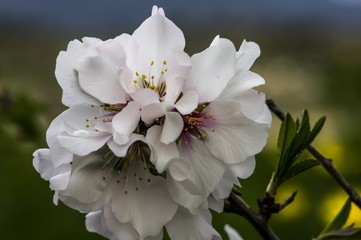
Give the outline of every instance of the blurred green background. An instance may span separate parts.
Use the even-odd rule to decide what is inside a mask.
[[[46,147],[45,132],[52,119],[65,109],[61,104],[61,90],[54,77],[55,60],[59,51],[65,50],[68,41],[85,36],[95,36],[104,40],[119,35],[124,32],[132,33],[150,13],[153,3],[164,7],[167,15],[183,30],[187,43],[186,51],[190,54],[203,51],[217,34],[232,40],[238,48],[244,38],[260,44],[262,54],[251,69],[266,78],[266,85],[260,88],[268,97],[273,99],[286,111],[298,116],[305,107],[309,110],[313,123],[322,115],[327,115],[326,124],[315,144],[326,156],[334,159],[334,164],[359,192],[361,191],[361,127],[361,3],[356,0],[346,0],[320,1],[300,0],[289,2],[285,0],[269,1],[263,0],[185,1],[77,0],[52,1],[48,0],[0,0],[0,212],[0,225],[1,239],[35,239],[39,240],[88,239],[104,239],[94,234],[86,232],[83,215],[61,204],[53,205],[51,192],[46,181],[42,180],[32,165],[32,153],[38,148]],[[331,219],[347,197],[321,167],[316,168],[286,183],[280,190],[280,199],[297,190],[298,194],[294,203],[279,214],[272,217],[271,224],[280,239],[310,239],[318,234],[326,223]],[[257,158],[256,171],[249,179],[242,181],[244,198],[255,209],[256,199],[263,194],[274,167],[277,154],[275,147],[279,121],[274,119],[269,141],[265,149]],[[227,222],[238,230],[245,239],[261,239],[252,227],[241,217],[228,214],[214,215],[214,226],[223,234],[223,226]],[[361,211],[353,207],[350,220],[361,226]]]

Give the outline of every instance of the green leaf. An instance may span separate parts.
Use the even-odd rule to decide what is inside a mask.
[[[285,162],[287,159],[290,144],[291,144],[296,134],[296,128],[295,123],[293,119],[289,113],[286,115],[286,119],[282,122],[278,140],[279,152],[280,152],[278,164],[275,173],[275,180],[276,180],[282,176],[282,174],[285,170]]]
[[[277,145],[280,152],[282,153],[282,150],[286,149],[289,145],[293,139],[296,133],[296,128],[295,123],[292,117],[289,113],[287,113],[286,118],[282,123],[281,126],[279,134],[278,141]]]
[[[294,192],[280,203],[280,210],[284,209],[286,207],[291,204],[294,200],[297,194],[297,191],[294,191]]]
[[[306,143],[307,146],[311,144],[316,137],[320,132],[323,127],[326,120],[326,117],[324,116],[320,118],[316,123],[311,131],[307,140]]]
[[[306,109],[303,113],[303,114],[300,127],[299,127],[296,135],[290,147],[290,153],[289,151],[290,161],[290,165],[292,165],[294,161],[295,162],[297,158],[305,148],[305,143],[307,140],[310,133],[310,127],[308,111]]]
[[[285,181],[289,179],[294,177],[299,174],[320,164],[320,162],[314,159],[307,159],[303,160],[294,164],[285,174],[282,180]]]
[[[300,126],[300,123],[298,118],[296,118],[295,125],[296,130],[297,132]]]
[[[325,228],[321,233],[322,234],[328,233],[332,231],[341,229],[343,227],[347,220],[351,209],[351,201],[349,197],[339,212],[336,216]]]
[[[325,121],[324,117],[319,119],[311,131],[310,123],[309,114],[307,110],[305,110],[301,118],[294,120],[291,115],[287,113],[285,120],[282,122],[279,133],[277,145],[279,152],[279,158],[277,166],[274,173],[273,180],[273,185],[278,186],[284,181],[293,177],[319,164],[318,161],[313,160],[309,159],[295,164],[298,159],[300,155],[315,138],[321,130],[323,126]]]
[[[361,228],[344,228],[342,229],[334,230],[324,234],[322,234],[314,240],[360,240],[361,238]]]

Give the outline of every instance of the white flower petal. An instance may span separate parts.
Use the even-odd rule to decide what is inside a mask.
[[[53,176],[54,176],[55,169],[54,166],[51,161],[50,154],[50,150],[48,149],[42,148],[44,149],[39,149],[34,152],[33,155],[34,159],[33,160],[33,165],[36,171],[40,174],[43,179],[48,180]]]
[[[50,150],[48,149],[37,149],[33,154],[33,165],[37,172],[40,173],[41,177],[46,180],[48,180],[53,176],[54,172],[54,167],[51,161],[50,154]]]
[[[128,223],[122,223],[117,220],[114,215],[109,205],[109,204],[105,205],[103,210],[90,213],[86,215],[86,226],[89,232],[95,232],[111,240],[139,240],[139,236],[132,225]],[[161,240],[163,236],[162,230],[159,235],[155,237],[148,237],[144,240]]]
[[[68,170],[65,172],[57,175],[51,178],[50,177],[49,183],[50,181],[50,186],[52,190],[65,190],[68,185],[70,179],[71,171],[71,166],[69,165],[67,165]]]
[[[54,205],[56,205],[57,207],[59,200],[59,195],[57,191],[55,191],[53,197],[53,201]]]
[[[264,109],[262,114],[255,119],[256,122],[263,123],[267,123],[270,128],[272,121],[272,115],[270,111],[270,110],[266,104],[263,104]]]
[[[34,155],[33,164],[34,168],[40,173],[42,178],[50,181],[50,186],[55,192],[53,197],[53,201],[57,206],[58,200],[58,190],[62,190],[66,188],[68,184],[71,170],[71,164],[64,164],[54,167],[54,166],[50,157],[50,149],[39,149],[33,153],[33,157]]]
[[[206,102],[210,102],[217,98],[224,89],[229,81],[233,76],[235,71],[234,68],[236,52],[233,43],[226,39],[220,39],[217,44],[211,46],[202,52],[192,56],[192,68],[185,86],[185,91],[194,90],[198,92],[199,96],[199,100],[201,103]]]
[[[165,14],[163,8],[158,8],[155,4],[152,8],[152,14],[150,15],[153,15],[157,13],[161,14],[161,15],[165,16]]]
[[[116,104],[117,103],[126,103],[127,95],[121,86],[119,79],[119,68],[113,63],[110,60],[100,56],[95,56],[93,57],[89,57],[84,60],[80,66],[79,73],[79,81],[81,88],[92,96],[104,103]],[[123,50],[118,54],[125,54]]]
[[[153,176],[148,171],[138,167],[137,162],[128,168],[127,178],[125,181],[121,176],[119,183],[114,183],[114,188],[117,189],[118,195],[113,198],[111,202],[111,208],[116,218],[123,223],[130,222],[139,234],[141,240],[148,236],[155,236],[160,233],[164,225],[172,219],[176,211],[178,206],[171,198],[167,190],[165,183],[165,179],[159,176]],[[138,179],[142,177],[142,181]],[[123,189],[123,191],[119,191],[119,189]]]
[[[219,35],[217,35],[212,41],[210,45],[210,47],[214,46],[220,43],[220,41],[222,41]]]
[[[207,219],[211,218],[209,211],[203,211],[198,214],[192,214],[186,209],[179,207],[177,212],[175,216],[166,226],[167,231],[169,235],[172,240],[187,240],[210,239],[220,239],[220,236],[212,226],[211,222]]]
[[[239,51],[237,52],[236,69],[245,70],[249,70],[253,64],[256,59],[260,56],[260,49],[258,45],[256,43],[252,42],[248,42],[244,40],[241,45]]]
[[[94,118],[98,118],[104,115],[109,113],[99,106],[89,105],[74,105],[62,113],[60,116],[62,120],[65,124],[65,127],[59,126],[63,128],[67,131],[65,132],[71,133],[74,131],[82,129],[93,130],[94,128],[94,124],[100,121]],[[55,134],[58,135],[59,133]]]
[[[143,89],[141,89],[131,94],[132,99],[140,104],[141,107],[146,106],[153,103],[159,103],[159,94],[151,89],[147,88]]]
[[[145,240],[163,240],[164,239],[163,236],[163,231],[161,231],[157,236],[153,236],[145,238]]]
[[[130,135],[129,140],[130,141],[123,145],[121,145],[117,144],[114,140],[110,139],[107,143],[109,147],[114,154],[119,157],[124,157],[127,153],[128,149],[133,143],[137,141],[141,141],[145,142],[145,138],[143,135],[139,134],[134,134],[134,133]]]
[[[83,37],[82,40],[83,42],[86,47],[90,47],[94,48],[102,44],[104,42],[101,39],[93,37]]]
[[[43,179],[51,181],[50,182],[50,186],[52,190],[61,190],[65,189],[69,181],[70,174],[71,170],[71,165],[69,164],[63,164],[57,167],[54,167],[50,157],[50,150],[48,149],[38,149],[38,150],[34,152],[33,157],[34,155],[33,164],[34,168],[38,171]]]
[[[128,143],[130,139],[129,136],[129,135],[116,132],[114,132],[113,135],[113,140],[116,144],[120,145],[124,145]]]
[[[117,39],[110,39],[100,44],[95,48],[99,51],[99,52],[101,56],[105,58],[110,60],[112,65],[113,65],[119,69],[122,69],[125,64],[127,56],[126,56],[124,48],[123,50],[123,46],[122,42]]]
[[[111,228],[113,233],[115,237],[112,239],[116,240],[120,240],[124,239],[131,240],[139,240],[139,237],[137,233],[130,223],[120,223],[118,220],[116,225],[115,223],[111,224],[108,218],[107,220],[107,217],[109,216],[105,216],[106,220],[109,226],[109,228]]]
[[[243,239],[238,233],[238,232],[227,224],[226,224],[224,228],[224,229],[226,232],[229,238],[229,240],[243,240]]]
[[[191,144],[178,144],[179,151],[181,156],[181,159],[187,159],[187,161],[191,166],[188,177],[188,182],[186,181],[179,182],[172,179],[167,180],[168,188],[173,198],[176,201],[183,206],[189,209],[192,213],[197,211],[204,202],[206,202],[207,197],[214,191],[219,182],[222,178],[225,171],[225,167],[220,160],[214,157],[210,152],[203,142],[202,142],[194,138]]]
[[[160,141],[165,144],[168,144],[175,141],[180,135],[183,129],[184,122],[180,114],[176,112],[167,112],[165,116],[165,120],[161,136]]]
[[[132,36],[128,34],[121,34],[121,35],[115,38],[114,41],[120,42],[118,43],[121,44],[126,56],[126,66],[131,69],[136,69],[136,68],[138,64],[138,55],[136,54],[138,51],[139,46],[135,38]],[[134,79],[130,78],[129,80],[131,81]]]
[[[230,166],[228,168],[234,177],[244,179],[248,178],[254,171],[256,165],[255,156],[251,156],[244,161],[240,163],[228,165]]]
[[[175,142],[169,143],[170,144],[165,144],[160,141],[160,137],[162,132],[162,127],[155,125],[154,124],[147,132],[146,136],[146,140],[149,145],[151,149],[151,153],[150,160],[155,166],[158,172],[158,173],[162,173],[168,166],[168,165],[172,159],[179,157],[179,153]]]
[[[200,189],[190,181],[189,180],[181,181],[177,181],[172,178],[167,178],[167,184],[168,190],[174,200],[175,201],[182,206],[186,208],[191,212],[193,213],[197,213],[201,207],[200,207],[204,201],[204,197],[201,195],[197,195],[197,193],[201,192],[201,189]]]
[[[219,182],[216,188],[213,192],[212,195],[215,199],[216,201],[220,201],[228,197],[230,194],[233,188],[234,184],[236,184],[238,183],[238,179],[233,177],[228,171],[229,168],[228,168],[223,177]]]
[[[69,43],[66,51],[61,51],[58,56],[56,62],[55,76],[59,84],[63,90],[62,101],[64,105],[69,106],[80,104],[99,104],[98,100],[84,92],[81,88],[79,84],[78,74],[79,72],[79,62],[88,56],[96,55],[97,53],[95,49],[87,48],[83,43],[78,40],[74,40]]]
[[[180,94],[183,89],[185,80],[184,78],[185,77],[177,76],[173,78],[167,78],[166,80],[166,84],[167,88],[165,97],[164,98],[164,102],[167,102],[171,104],[174,104],[178,98]]]
[[[192,168],[191,168],[194,174],[192,176],[195,180],[201,182],[198,185],[203,187],[203,193],[206,197],[214,190],[218,183],[221,179],[225,171],[225,167],[221,161],[213,156],[206,146],[203,142],[194,138],[191,143],[178,145],[181,157],[189,159]]]
[[[197,92],[191,90],[184,93],[184,94],[179,101],[175,104],[175,108],[183,115],[189,114],[190,113],[196,109],[198,105],[198,101],[199,97]]]
[[[138,234],[134,228],[130,223],[122,223],[118,221],[113,212],[109,203],[104,208],[103,212],[103,216],[106,222],[108,228],[113,234],[116,240],[127,239],[132,240],[136,240],[140,239]]]
[[[69,196],[76,199],[82,204],[86,205],[88,204],[92,204],[101,199],[106,195],[105,191],[111,178],[107,170],[103,170],[106,162],[103,158],[106,153],[105,151],[97,151],[96,153],[92,153],[85,157],[78,157],[74,159],[72,166],[72,172],[68,186],[66,190],[60,193],[64,196]],[[69,204],[66,200],[62,199],[62,195],[60,197],[64,203]],[[81,208],[83,207],[79,205],[77,209]],[[70,201],[69,203],[71,205],[72,205]]]
[[[149,70],[150,62],[154,60],[154,73],[160,73],[163,66],[162,64],[164,60],[168,60],[167,58],[172,50],[178,50],[183,51],[185,45],[185,41],[184,36],[181,30],[172,22],[168,19],[162,14],[162,10],[157,11],[152,16],[145,20],[137,30],[135,30],[132,36],[137,40],[139,47],[139,53],[141,57],[142,64],[141,69],[133,69],[134,71],[138,70],[142,73],[148,74]]]
[[[219,200],[217,200],[211,195],[208,199],[208,205],[209,209],[211,209],[216,212],[219,213],[223,212],[224,210],[224,201],[223,199]]]
[[[139,89],[138,85],[134,83],[134,74],[132,70],[128,67],[125,67],[119,74],[119,81],[121,86],[124,90],[126,93],[130,94],[135,92],[139,90]],[[134,63],[129,63],[132,64],[136,64]]]
[[[138,125],[140,118],[140,107],[138,103],[133,101],[134,102],[129,102],[128,104],[123,110],[113,117],[112,124],[113,124],[113,128],[115,132],[114,141],[119,144],[121,145],[126,144],[129,140],[129,135],[135,130]]]
[[[169,169],[169,173],[174,180],[179,181],[183,181],[188,179],[189,177],[190,179],[191,164],[185,159],[175,159],[174,161],[170,162],[168,169]]]
[[[113,133],[113,129],[112,124],[111,122],[97,122],[94,126],[94,128],[95,130],[100,132],[112,134]]]
[[[81,212],[90,212],[97,211],[103,207],[111,198],[112,194],[113,193],[109,191],[105,191],[103,195],[100,196],[96,201],[89,203],[85,203],[70,195],[70,193],[65,190],[61,191],[57,191],[58,195],[58,198],[66,205],[72,208]]]
[[[62,119],[62,114],[61,114],[53,120],[48,129],[46,133],[46,137],[47,143],[50,149],[50,158],[54,165],[54,167],[57,167],[63,164],[66,164],[71,162],[73,158],[73,154],[65,149],[65,148],[61,146],[57,138],[58,135],[62,132],[66,131],[66,127]]]
[[[246,118],[241,112],[238,102],[222,101],[217,101],[210,104],[204,111],[215,119],[212,127],[215,131],[208,131],[208,140],[206,143],[213,155],[229,164],[234,163],[238,163],[246,160],[247,158],[260,152],[266,143],[268,136],[268,124],[258,123]]]
[[[230,90],[227,94],[223,95],[218,100],[233,101],[238,101],[241,107],[241,112],[248,118],[256,121],[262,123],[267,123],[270,125],[272,121],[272,118],[269,110],[265,103],[265,95],[259,92],[251,89],[245,91],[236,93],[235,90],[233,96]]]
[[[182,51],[177,51],[173,50],[175,51],[170,52],[170,56],[167,57],[167,71],[164,76],[165,76],[166,85],[167,87],[165,96],[163,100],[172,104],[174,104],[179,97],[183,89],[186,79],[192,67],[191,59],[189,55]]]
[[[249,71],[236,71],[236,73],[233,78],[229,82],[224,90],[218,98],[218,99],[240,101],[239,97],[240,98],[242,95],[244,91],[248,91],[254,87],[261,85],[263,85],[265,82],[263,78],[257,74]]]
[[[104,217],[103,218],[103,213],[100,209],[99,211],[93,212],[88,213],[86,216],[86,227],[89,232],[92,232],[97,233],[109,239],[115,240],[113,237],[113,235],[108,228],[105,221],[106,221]]]
[[[70,135],[66,134],[60,135],[57,138],[62,147],[63,147],[70,152],[79,156],[85,156],[92,152],[93,152],[101,148],[111,137],[111,135],[105,133],[85,131],[86,130],[79,130]]]
[[[239,178],[243,179],[249,177],[253,173],[255,166],[255,157],[251,156],[246,160],[240,163],[234,164],[228,164],[226,171],[223,177],[210,197],[208,199],[209,207],[216,211],[220,212],[223,211],[224,199],[228,198],[235,184],[240,186],[239,183]]]
[[[163,117],[167,111],[168,108],[170,107],[168,103],[162,102],[158,103],[153,103],[146,106],[141,109],[141,119],[147,124],[151,124],[153,123],[155,119]]]
[[[244,115],[248,118],[254,120],[258,119],[258,118],[264,114],[265,110],[265,95],[252,89],[247,91],[246,91],[238,97],[239,102],[241,106],[241,110]]]

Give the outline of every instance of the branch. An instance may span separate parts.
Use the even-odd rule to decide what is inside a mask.
[[[320,161],[325,170],[330,174],[341,187],[349,196],[352,202],[355,203],[361,210],[361,199],[359,195],[358,194],[347,181],[336,169],[333,165],[331,159],[329,159],[323,156],[316,148],[311,145],[310,144],[307,148],[307,149],[316,159]],[[266,103],[270,109],[280,120],[284,121],[285,119],[285,115],[283,111],[277,106],[273,100],[269,99],[265,101],[267,102]]]
[[[236,195],[235,193],[231,192],[229,199],[229,204],[227,205],[226,203],[224,211],[234,213],[245,217],[263,238],[263,239],[268,240],[279,240],[279,238],[275,235],[270,227],[269,228],[268,222],[263,216],[256,213],[245,203],[243,199]]]

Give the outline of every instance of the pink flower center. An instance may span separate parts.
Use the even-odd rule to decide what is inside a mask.
[[[201,105],[203,106],[196,108],[199,109],[200,107],[200,110],[196,110],[193,112],[187,115],[183,116],[184,126],[181,136],[181,140],[183,143],[187,143],[191,144],[192,140],[192,136],[202,141],[206,141],[208,136],[207,132],[209,131],[213,131],[215,130],[211,128],[215,119],[211,116],[203,111],[206,106],[207,105]]]

